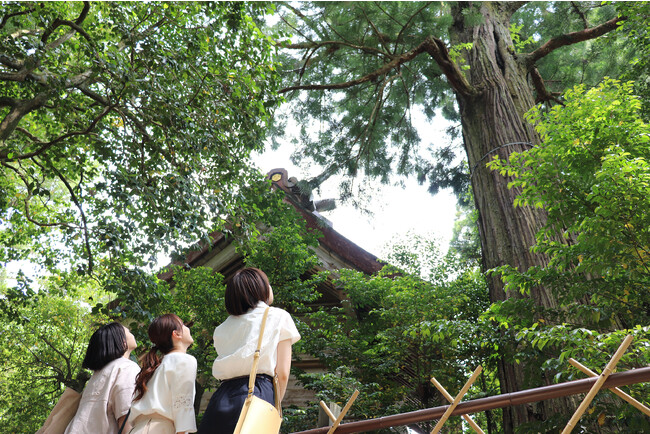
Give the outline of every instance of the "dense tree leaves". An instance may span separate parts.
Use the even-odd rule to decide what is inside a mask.
[[[616,4],[622,15],[627,17],[625,21],[621,24],[620,32],[626,35],[632,43],[631,45],[636,49],[635,54],[627,69],[621,78],[625,80],[632,80],[635,84],[635,93],[642,97],[641,103],[642,109],[641,113],[646,121],[650,120],[650,59],[650,29],[649,25],[650,21],[650,4],[646,2],[622,2]]]
[[[0,373],[0,419],[3,425],[3,431],[21,433],[35,432],[39,429],[66,386],[81,391],[91,374],[81,369],[81,362],[84,357],[88,340],[97,322],[101,322],[106,319],[91,314],[87,308],[69,297],[47,296],[12,305],[19,320],[14,320],[3,312],[0,317],[0,363],[3,368]],[[3,288],[0,293],[3,298],[8,296],[7,288]]]
[[[227,215],[239,214],[245,220],[255,199],[244,194],[245,187],[259,182],[260,176],[250,167],[249,152],[262,146],[262,132],[278,97],[272,95],[278,81],[269,41],[260,33],[251,17],[264,8],[240,3],[104,3],[3,3],[0,7],[3,52],[0,58],[0,78],[3,84],[0,100],[0,161],[3,170],[0,179],[0,262],[25,258],[50,268],[73,268],[83,273],[155,262],[155,254],[185,247],[220,226]]]
[[[339,283],[349,297],[344,308],[324,309],[304,316],[306,330],[300,348],[309,354],[316,355],[328,368],[328,374],[299,374],[298,378],[308,388],[316,391],[318,400],[345,402],[356,387],[362,393],[349,413],[352,418],[371,418],[445,404],[445,400],[428,381],[433,375],[451,390],[459,390],[471,370],[481,363],[486,369],[486,374],[468,396],[475,397],[495,394],[498,387],[495,381],[496,362],[490,355],[497,337],[487,322],[478,321],[480,314],[489,304],[485,281],[476,268],[467,268],[453,256],[442,257],[436,245],[416,236],[395,247],[390,260],[403,269],[387,265],[378,275],[370,277],[356,271],[342,270]],[[314,426],[314,415],[308,411],[295,411],[291,418],[292,428]],[[488,414],[492,430],[496,429],[493,414]],[[413,429],[430,430],[431,426],[423,424]],[[478,418],[485,427],[489,424],[484,415]],[[418,256],[412,247],[420,245]]]

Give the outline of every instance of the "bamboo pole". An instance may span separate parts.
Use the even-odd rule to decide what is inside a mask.
[[[323,400],[321,400],[320,403],[321,408],[323,409],[332,422],[333,423],[335,422],[337,418],[331,411]]]
[[[338,427],[345,415],[352,405],[354,401],[355,401],[359,394],[359,391],[355,389],[351,397],[343,409],[338,417],[337,417],[332,426],[328,431],[327,434],[332,434]]]
[[[626,401],[646,415],[650,417],[650,408],[646,407],[645,405],[616,387],[609,389],[609,390],[621,398]],[[594,372],[574,359],[570,357],[569,363],[587,375],[591,377],[596,377],[599,375]]]
[[[461,402],[452,413],[452,416],[479,412],[512,406],[520,405],[588,392],[598,378],[586,378],[524,390]],[[418,410],[404,413],[345,423],[340,425],[337,433],[345,434],[358,433],[412,424],[437,419],[442,416],[449,406],[445,405],[437,407]],[[650,382],[650,367],[644,367],[616,373],[609,376],[603,385],[604,389],[621,386]],[[297,432],[293,434],[326,434],[330,427],[321,427]]]
[[[431,432],[431,434],[437,434],[441,430],[443,425],[449,417],[458,404],[481,372],[483,367],[479,365],[475,370],[471,377],[465,384],[461,390],[455,398],[447,410],[440,419],[434,428]]]
[[[452,403],[454,399],[446,390],[436,379],[432,377],[430,381],[431,381],[434,385],[447,400]],[[473,419],[466,414],[463,414],[462,417],[476,432],[480,434],[484,434],[484,432],[473,420]]]
[[[607,378],[612,372],[620,359],[631,343],[633,339],[632,335],[628,335],[621,344],[616,352],[601,374],[598,379],[571,418],[562,432],[562,434],[569,434],[580,419],[595,396],[600,389]]]

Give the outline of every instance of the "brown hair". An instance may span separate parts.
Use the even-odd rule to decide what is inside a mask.
[[[256,306],[259,301],[267,302],[270,296],[270,286],[267,275],[258,268],[248,267],[240,270],[231,278],[227,284],[225,295],[225,304],[227,312],[232,315],[237,316],[245,313],[250,309]]]
[[[136,376],[135,397],[133,401],[137,401],[142,398],[147,390],[147,384],[162,361],[156,352],[160,351],[164,356],[174,349],[173,344],[172,335],[173,331],[183,331],[183,322],[176,314],[165,314],[154,319],[148,329],[148,334],[151,341],[154,345],[150,350],[141,357],[141,372]]]

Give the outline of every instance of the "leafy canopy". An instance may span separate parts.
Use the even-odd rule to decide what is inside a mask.
[[[262,147],[263,130],[278,99],[274,94],[278,79],[270,42],[258,29],[253,18],[268,6],[237,3],[100,2],[1,3],[3,53],[0,57],[0,168],[0,263],[24,258],[52,270],[63,269],[99,275],[110,270],[156,263],[155,253],[172,251],[204,239],[230,215],[250,215],[258,189],[245,190],[261,181],[248,158],[251,151]]]

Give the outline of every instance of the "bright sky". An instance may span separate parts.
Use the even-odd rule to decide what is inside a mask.
[[[427,186],[418,184],[415,179],[410,179],[405,182],[405,188],[394,186],[381,186],[377,181],[377,190],[372,195],[369,206],[372,216],[365,215],[350,205],[338,205],[336,209],[321,214],[333,223],[334,229],[366,250],[380,257],[384,257],[385,249],[392,241],[410,232],[440,239],[442,251],[445,251],[451,236],[456,213],[456,199],[451,191],[445,190],[434,196],[427,192]],[[308,173],[291,163],[290,158],[293,148],[291,144],[285,143],[277,150],[269,150],[252,158],[264,173],[276,168],[285,168],[290,176],[294,176],[300,180],[309,178],[318,173],[313,169],[314,173]],[[442,145],[450,142],[445,133],[448,123],[440,115],[431,123],[427,122],[421,114],[415,121],[421,137],[440,139]],[[317,199],[338,198],[337,180],[331,178],[322,187]],[[426,149],[429,143],[423,141],[421,148]]]

